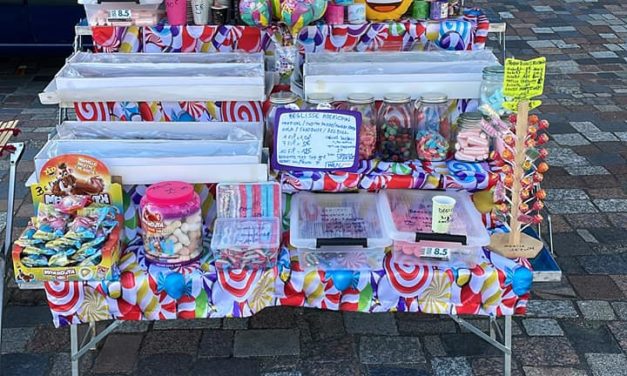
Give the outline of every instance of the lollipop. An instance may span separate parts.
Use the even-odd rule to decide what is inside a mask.
[[[268,26],[271,18],[270,5],[268,0],[241,0],[239,4],[240,15],[243,22],[250,26],[258,26],[263,27]]]
[[[289,28],[293,36],[297,35],[303,27],[320,18],[325,12],[327,4],[327,0],[285,0],[281,3],[280,10],[280,18]]]

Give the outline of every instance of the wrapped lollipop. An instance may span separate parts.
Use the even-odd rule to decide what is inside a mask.
[[[250,26],[254,26],[265,27],[269,25],[271,18],[271,6],[269,0],[240,0],[239,6],[240,16],[243,22]]]

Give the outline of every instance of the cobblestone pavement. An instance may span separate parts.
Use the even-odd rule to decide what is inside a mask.
[[[547,206],[552,215],[558,261],[565,275],[561,283],[535,284],[527,316],[514,319],[514,375],[627,375],[627,366],[627,202],[627,122],[627,4],[617,0],[475,1],[508,22],[507,51],[523,59],[543,54],[549,60],[546,92],[542,113],[551,122],[550,167],[544,183],[549,192]],[[267,309],[250,319],[203,320],[187,322],[131,323],[109,336],[100,350],[88,353],[81,365],[86,374],[127,374],[296,375],[498,375],[502,362],[498,352],[450,320],[434,316],[381,314],[371,315],[279,308]],[[3,375],[69,375],[69,335],[67,329],[54,329],[41,292],[10,290],[2,350]],[[39,105],[36,95],[59,68],[63,59],[11,60],[0,65],[0,120],[19,119],[28,145],[18,176],[23,182],[33,169],[32,158],[45,141],[55,123],[56,109]],[[16,227],[24,227],[32,210],[26,189],[19,183]],[[1,162],[0,210],[6,210],[6,161]],[[487,320],[472,320],[486,330]]]

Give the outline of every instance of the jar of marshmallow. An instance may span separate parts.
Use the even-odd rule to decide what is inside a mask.
[[[488,160],[490,151],[490,145],[491,141],[489,136],[482,129],[483,118],[480,112],[468,112],[463,114],[459,117],[458,122],[455,145],[455,159],[463,161],[475,162]]]
[[[173,181],[168,181],[150,185],[140,203],[142,236],[146,257],[149,262],[164,265],[180,265],[192,262],[201,256],[203,250],[202,239],[202,222],[200,200],[192,185],[183,182]]]

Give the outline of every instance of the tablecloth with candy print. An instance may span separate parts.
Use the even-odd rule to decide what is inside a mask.
[[[207,251],[201,259],[189,265],[177,267],[162,267],[148,264],[145,258],[137,224],[136,207],[146,187],[126,187],[127,199],[125,206],[125,235],[130,241],[119,262],[119,279],[101,282],[49,282],[44,285],[55,326],[60,326],[111,319],[126,320],[150,320],[231,317],[247,317],[269,306],[297,306],[346,311],[375,312],[405,311],[438,314],[512,315],[524,313],[531,285],[531,272],[526,260],[509,260],[485,250],[476,256],[476,265],[469,268],[440,268],[433,266],[398,265],[392,262],[391,254],[387,254],[379,268],[371,271],[327,271],[314,268],[303,268],[286,247],[282,248],[275,268],[264,270],[219,270],[214,267],[212,254]],[[215,185],[197,186],[208,223],[215,217]],[[287,215],[290,206],[287,198],[285,206]],[[287,231],[284,244],[288,244]],[[284,220],[285,227],[288,216]]]

